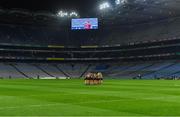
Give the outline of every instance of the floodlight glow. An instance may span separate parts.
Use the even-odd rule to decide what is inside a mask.
[[[70,15],[70,17],[74,16],[77,17],[79,15],[75,12],[71,12]]]
[[[78,17],[79,16],[78,13],[77,13],[73,11],[71,12],[59,11],[57,15],[59,17]]]
[[[123,4],[127,2],[127,0],[115,0],[116,5]]]
[[[107,2],[103,3],[99,6],[100,11],[101,10],[106,9],[110,7],[110,4]]]
[[[69,16],[68,15],[68,13],[63,11],[59,11],[58,14],[58,16],[63,17]]]

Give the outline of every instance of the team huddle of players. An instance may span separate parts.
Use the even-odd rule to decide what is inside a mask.
[[[98,72],[100,73],[87,73],[85,77],[85,84],[88,85],[96,85],[104,83],[103,82],[103,77],[102,73]]]

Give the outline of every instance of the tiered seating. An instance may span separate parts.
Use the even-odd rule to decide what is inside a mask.
[[[152,74],[153,75],[160,78],[163,77],[170,77],[174,75],[175,73],[180,72],[180,63],[174,63],[176,64],[172,64],[172,66],[167,67],[161,70],[159,70]]]
[[[137,63],[127,63],[107,64],[92,64],[90,67],[89,63],[84,64],[76,63],[71,64],[67,63],[57,64],[42,64],[44,63],[38,64],[18,63],[4,64],[6,63],[0,63],[0,78],[32,78],[36,79],[39,75],[39,78],[65,78],[69,77],[74,78],[78,78],[90,72],[102,72],[104,77],[107,78],[121,78],[131,79],[137,77],[141,75],[143,79],[165,78],[174,76],[179,77],[180,77],[180,62],[174,61],[160,61],[162,62],[157,62]]]
[[[106,69],[97,69],[97,66],[99,67],[101,65],[90,66],[92,67],[88,70],[90,71],[101,72],[107,77],[114,78],[134,78],[140,75],[145,79],[152,79],[156,76],[157,77],[165,77],[173,75],[177,75],[177,77],[180,73],[180,71],[179,69],[180,63],[172,61],[168,61],[163,62],[156,62],[138,63],[121,63],[114,65],[116,64],[112,64]]]
[[[123,70],[119,72],[117,71],[115,74],[116,77],[128,78],[132,78],[135,77],[142,72],[142,70],[152,65],[152,63],[143,64],[141,63],[139,64],[137,64],[133,66],[128,67],[128,68]]]
[[[8,64],[0,63],[0,78],[12,78],[10,77],[15,78],[24,78],[26,77],[21,74],[10,65]]]
[[[48,73],[55,77],[61,78],[62,76],[62,78],[65,77],[66,77],[63,73],[56,68],[52,63],[52,65],[50,64],[40,64],[39,67],[40,67],[46,71]]]
[[[62,28],[56,27],[46,28],[48,27],[23,26],[8,24],[4,25],[0,24],[0,43],[28,44],[47,45],[71,45],[75,46],[80,45],[109,45],[120,44],[124,44],[142,41],[150,41],[155,40],[173,38],[177,37],[176,38],[180,37],[180,32],[179,34],[180,26],[179,28],[180,23],[180,19],[176,18],[178,19],[173,19],[155,22],[153,23],[137,24],[130,26],[120,26],[116,27],[106,28],[99,32],[77,32],[69,33],[68,40],[67,37],[67,31]]]
[[[124,73],[126,70],[133,66],[135,66],[135,63],[128,63],[130,64],[126,63],[122,63],[120,64],[112,65],[112,66],[108,68],[110,69],[107,69],[104,73],[109,77],[111,77],[116,78],[120,76],[120,74]]]
[[[128,27],[123,27],[123,31],[122,28],[122,27],[117,28],[112,30],[112,29],[105,33],[105,36],[102,35],[102,39],[101,43],[107,45],[120,44],[124,44],[143,41],[149,41],[156,40],[173,38],[178,37],[176,38],[180,37],[180,32],[179,34],[180,26],[179,28],[180,23],[180,19],[178,17],[177,19],[173,19],[167,20],[151,23],[140,24],[136,24],[132,26]]]
[[[28,76],[32,78],[37,78],[38,76],[41,77],[52,77],[50,76],[42,71],[42,70],[39,69],[35,66],[31,64],[19,63],[20,64],[16,64],[16,67],[21,71]]]
[[[88,66],[88,64],[59,64],[58,67],[63,70],[66,74],[68,74],[69,77],[75,78],[79,78],[86,69]]]
[[[66,38],[66,33],[59,29],[53,28],[49,28],[51,29],[44,27],[37,27],[13,25],[4,25],[0,24],[0,43],[23,44],[28,44],[45,45],[65,45],[66,43],[64,38]],[[64,40],[61,40],[62,39]]]

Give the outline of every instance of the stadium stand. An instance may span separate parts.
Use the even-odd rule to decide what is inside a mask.
[[[41,63],[42,64],[33,63],[35,64],[19,63],[8,63],[10,64],[2,63],[0,65],[0,77],[3,78],[31,78],[35,79],[40,78],[79,78],[83,76],[91,71],[96,72],[101,72],[104,74],[105,78],[115,78],[130,79],[134,79],[138,78],[139,73],[142,77],[142,79],[154,79],[161,78],[180,77],[180,65],[179,61],[159,61],[161,62],[153,61],[155,62],[141,63],[143,62],[128,63],[108,64],[101,64],[91,65],[91,66],[87,63],[80,64],[78,63],[70,64],[66,63],[60,64],[60,63],[56,65],[52,63],[47,64]],[[63,71],[59,70],[59,68],[63,70]]]
[[[0,77],[3,78],[26,78],[24,76],[15,69],[9,64],[5,63],[0,63]]]
[[[135,79],[140,76],[144,79],[164,78],[175,77],[180,77],[180,71],[178,70],[180,66],[179,60],[180,56],[179,48],[180,42],[180,35],[179,31],[180,19],[179,17],[173,17],[157,19],[147,22],[130,23],[125,25],[123,25],[117,21],[112,23],[112,19],[107,19],[106,23],[102,17],[99,22],[101,27],[99,30],[81,31],[70,31],[69,26],[70,18],[66,21],[60,20],[57,22],[48,23],[43,20],[42,22],[33,17],[27,19],[27,21],[18,17],[17,19],[11,14],[6,14],[10,17],[14,17],[13,21],[4,22],[8,18],[1,16],[0,31],[0,77],[5,78],[31,78],[35,79],[42,78],[80,78],[89,72],[101,72],[105,78],[120,78]]]
[[[139,24],[127,26],[122,26],[121,28],[114,28],[116,29],[105,31],[107,32],[104,37],[103,41],[100,43],[106,44],[104,45],[113,44],[118,44],[116,43],[123,44],[135,42],[139,42],[156,40],[174,38],[172,37],[176,38],[180,37],[179,28],[180,22],[179,18],[174,18],[172,19],[167,19],[153,22],[149,23]],[[107,33],[110,32],[112,33]],[[122,28],[123,27],[123,30]]]
[[[21,26],[13,24],[0,24],[0,42],[2,43],[6,43],[23,44],[36,44],[45,45],[50,44],[48,45],[55,44],[59,44],[57,45],[65,44],[65,40],[61,40],[65,38],[66,38],[66,34],[61,30],[57,28],[52,28],[50,29],[46,27],[28,26]],[[41,40],[42,38],[43,40],[43,41]],[[60,41],[57,41],[58,40]]]
[[[22,73],[26,74],[29,78],[37,78],[38,76],[43,77],[50,77],[50,76],[34,65],[30,64],[26,64],[22,63],[23,64],[17,64],[13,66],[16,66]]]
[[[67,76],[63,73],[61,73],[63,72],[59,70],[56,65],[52,64],[53,65],[49,64],[39,64],[41,65],[37,65],[42,69],[44,70],[42,71],[44,71],[52,77],[62,78],[65,77],[69,77]]]
[[[68,33],[66,28],[51,27],[39,26],[29,26],[13,24],[0,24],[0,43],[6,43],[23,44],[56,45],[69,45],[73,46],[86,45],[108,45],[125,44],[137,42],[151,41],[165,39],[169,39],[178,38],[180,37],[179,30],[180,19],[177,17],[178,18],[174,18],[157,21],[148,23],[131,25],[116,27],[112,28],[114,27],[109,28],[105,26],[103,30],[98,31],[82,32],[83,31],[77,32],[70,32]]]

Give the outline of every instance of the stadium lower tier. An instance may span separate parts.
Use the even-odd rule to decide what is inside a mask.
[[[56,64],[52,63],[45,63],[47,64],[39,63],[40,64],[34,63],[0,63],[0,78],[4,79],[11,78],[16,78],[37,79],[54,79],[75,78],[83,78],[87,73],[92,72],[101,72],[105,78],[112,78],[133,79],[150,79],[171,78],[180,78],[180,61],[157,61],[155,62],[142,62],[135,63],[137,62],[127,63],[76,63],[60,63]]]

